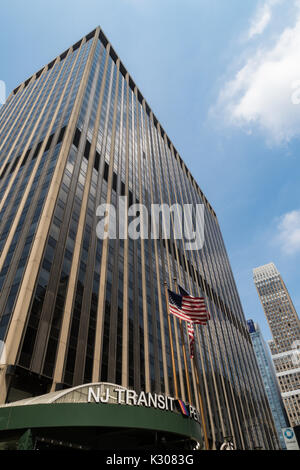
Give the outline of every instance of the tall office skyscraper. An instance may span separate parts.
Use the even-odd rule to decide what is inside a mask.
[[[273,359],[285,406],[287,411],[291,426],[300,425],[300,368],[299,359],[296,353],[296,349],[300,347],[300,324],[298,316],[283,280],[274,263],[270,263],[254,269],[253,274],[255,284],[274,340],[269,343]]]
[[[152,391],[178,397],[199,407],[199,389],[189,356],[187,329],[182,339],[177,318],[170,318],[171,335],[169,331],[164,282],[175,291],[174,278],[193,295],[203,295],[211,317],[208,326],[196,326],[195,345],[200,368],[200,388],[209,440],[212,446],[222,443],[225,436],[232,436],[237,448],[274,448],[272,418],[257,367],[249,334],[215,212],[204,195],[101,29],[97,28],[15,89],[0,112],[0,338],[5,341],[6,363],[1,369],[1,403],[90,382],[108,382],[148,392]],[[203,204],[205,212],[205,242],[202,250],[188,250],[183,240],[176,238],[171,224],[170,237],[146,238],[98,238],[99,205],[106,203],[118,208],[125,195],[129,205],[142,202],[149,211],[151,204]]]
[[[247,322],[250,335],[253,344],[254,350],[264,385],[270,406],[274,421],[277,433],[281,448],[285,449],[286,447],[282,431],[282,429],[288,427],[289,423],[281,395],[279,385],[278,383],[274,366],[268,347],[262,335],[258,324],[253,322],[253,320],[248,320]]]

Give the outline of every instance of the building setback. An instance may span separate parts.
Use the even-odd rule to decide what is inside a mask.
[[[248,320],[247,322],[256,357],[270,406],[281,448],[286,449],[285,441],[283,436],[282,429],[288,427],[289,423],[281,395],[280,390],[271,356],[266,343],[262,335],[258,324],[253,322],[253,320]]]
[[[229,435],[238,449],[275,448],[273,420],[259,373],[245,319],[215,212],[209,203],[106,37],[99,27],[14,89],[0,113],[0,340],[5,341],[5,358],[0,377],[0,402],[7,403],[92,382],[111,383],[135,390],[162,394],[181,399],[200,410],[199,391],[201,395],[210,448],[217,448]],[[97,207],[104,202],[118,207],[119,196],[127,196],[129,205],[142,202],[148,209],[153,204],[203,204],[205,209],[205,242],[202,250],[188,252],[183,240],[175,239],[171,229],[171,239],[101,239],[97,237]],[[193,295],[203,295],[211,317],[208,326],[196,326],[196,353],[200,368],[200,389],[189,356],[186,325],[182,339],[177,317],[170,318],[171,335],[169,331],[164,282],[175,291],[174,278]]]
[[[296,353],[300,343],[300,324],[298,316],[288,291],[282,278],[274,263],[270,263],[253,270],[254,281],[274,340],[269,342],[271,352],[281,390],[283,400],[291,426],[295,426],[300,424],[300,372],[299,357]]]

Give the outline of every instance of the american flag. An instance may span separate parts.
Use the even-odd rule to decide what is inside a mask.
[[[204,300],[204,298],[200,297],[194,297],[192,296],[180,286],[179,287],[180,294],[176,294],[168,289],[169,305],[169,312],[182,320],[187,322],[190,350],[190,355],[192,359],[194,356],[194,324],[200,324],[205,325],[210,318],[209,312],[207,312]]]
[[[168,289],[169,299],[169,309],[171,313],[178,317],[182,320],[192,322],[196,324],[200,324],[205,325],[210,318],[209,312],[207,312],[204,299],[203,297],[194,297],[187,293],[184,289],[179,286],[180,294],[176,294]]]
[[[190,322],[191,318],[183,311],[182,304],[182,296],[173,292],[168,289],[169,305],[169,309],[170,313],[176,316],[182,320]]]
[[[206,308],[205,302],[203,297],[195,297],[191,296],[188,292],[179,285],[179,290],[182,297],[185,311],[192,310],[190,314],[188,314],[191,318],[194,323],[201,324],[205,324],[210,319],[210,315]]]

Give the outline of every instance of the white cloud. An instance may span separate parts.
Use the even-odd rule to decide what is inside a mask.
[[[283,252],[290,255],[300,252],[300,210],[295,210],[285,214],[280,218],[277,226],[278,232],[276,239],[280,246]]]
[[[300,62],[299,58],[300,44],[300,10],[298,2],[295,2],[294,20],[291,26],[285,26],[277,36],[273,33],[271,46],[269,37],[269,45],[260,44],[254,51],[252,50],[244,61],[244,65],[240,68],[232,79],[228,80],[219,95],[217,109],[230,124],[244,127],[248,132],[257,127],[264,132],[269,142],[278,144],[289,141],[293,138],[300,136]],[[252,24],[251,34],[259,34],[266,26],[271,17],[271,10],[266,9],[265,14],[261,16],[261,21],[256,23],[256,27]],[[268,9],[276,3],[267,2]]]
[[[264,4],[259,6],[253,20],[252,20],[248,34],[248,39],[252,39],[254,36],[259,35],[264,31],[270,22],[272,17],[272,10],[275,5],[279,3],[279,0],[267,0]]]

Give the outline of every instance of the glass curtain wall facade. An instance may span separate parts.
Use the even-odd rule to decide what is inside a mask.
[[[273,340],[269,342],[271,352],[284,403],[289,419],[291,426],[296,426],[300,424],[300,368],[299,357],[300,335],[300,321],[288,291],[280,274],[273,262],[253,269],[254,282],[272,334]]]
[[[286,449],[286,447],[282,431],[283,428],[289,427],[289,424],[282,398],[273,362],[272,361],[271,356],[266,343],[259,328],[258,324],[253,322],[253,320],[248,320],[247,323],[259,368],[266,391],[273,417],[281,449]]]
[[[256,362],[248,330],[216,215],[212,208],[101,29],[97,28],[13,91],[0,113],[0,339],[5,342],[6,364],[0,374],[2,402],[90,382],[104,381],[139,390],[158,392],[178,397],[199,407],[199,388],[189,356],[186,326],[182,340],[177,317],[171,318],[171,334],[169,334],[164,282],[175,291],[174,278],[193,295],[204,295],[211,318],[207,326],[196,326],[196,352],[200,366],[200,389],[210,445],[216,447],[227,436],[232,436],[237,449],[275,448],[274,425]],[[188,252],[183,241],[175,238],[172,229],[170,239],[101,239],[97,237],[97,206],[107,202],[118,208],[120,196],[127,196],[128,204],[143,203],[150,210],[151,204],[203,204],[205,208],[205,242],[202,250]]]

